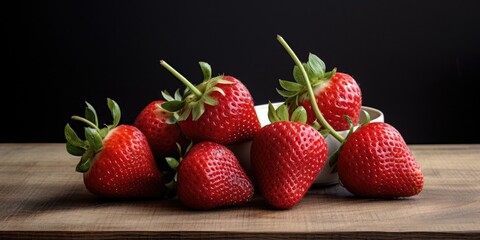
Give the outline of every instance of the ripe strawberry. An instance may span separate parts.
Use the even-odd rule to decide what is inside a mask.
[[[419,194],[423,188],[424,180],[420,167],[416,161],[400,133],[394,127],[387,123],[379,122],[365,124],[352,133],[346,140],[339,150],[337,167],[340,180],[345,188],[355,195],[363,197],[375,197],[392,198],[413,196]]]
[[[165,109],[176,114],[180,128],[187,137],[195,142],[207,141],[211,141],[226,145],[243,142],[251,139],[261,126],[254,107],[253,98],[244,84],[239,80],[231,76],[220,75],[211,79],[211,69],[210,65],[204,62],[199,62],[205,77],[203,82],[196,86],[193,85],[163,60],[159,63],[168,70],[188,87],[181,98],[178,93],[174,99],[167,94],[163,96],[171,100],[161,105]]]
[[[196,144],[188,150],[184,159],[180,159],[179,164],[175,159],[169,158],[168,159],[173,168],[177,170],[176,180],[176,189],[179,200],[186,206],[192,209],[205,210],[222,207],[238,205],[248,202],[253,198],[254,192],[253,184],[241,166],[234,154],[226,147],[220,144],[213,142],[205,141]]]
[[[137,116],[134,122],[134,126],[144,133],[149,143],[152,152],[154,156],[161,168],[165,169],[169,168],[165,161],[165,157],[174,156],[177,152],[177,143],[184,147],[188,146],[188,141],[181,131],[180,127],[176,124],[169,123],[169,120],[173,117],[171,113],[161,108],[159,105],[167,101],[164,100],[155,100],[147,104]]]
[[[325,72],[326,68],[324,62],[314,54],[310,53],[308,62],[303,64],[309,79],[310,85],[314,93],[316,102],[325,119],[336,131],[349,130],[349,125],[345,120],[344,116],[348,116],[352,121],[354,125],[358,125],[362,103],[362,97],[361,90],[355,79],[347,73],[337,72],[335,69],[329,72]],[[306,108],[308,118],[307,123],[312,124],[317,118],[308,93],[307,83],[299,67],[295,66],[293,72],[295,81],[279,80],[282,90],[277,89],[277,92],[285,98],[285,102],[292,105],[293,107],[302,106]]]
[[[328,152],[326,142],[323,136],[315,129],[310,125],[306,124],[306,113],[304,108],[300,107],[292,113],[292,121],[289,121],[288,111],[286,105],[282,105],[275,110],[271,104],[269,104],[269,116],[271,123],[263,127],[255,136],[252,141],[251,152],[251,164],[254,177],[254,181],[258,186],[260,192],[268,204],[277,209],[288,209],[299,203],[313,183],[326,161]]]
[[[67,123],[65,127],[66,148],[69,153],[75,156],[81,156],[81,159],[76,168],[76,171],[83,173],[84,184],[88,191],[98,196],[105,197],[152,197],[161,196],[166,188],[160,172],[157,166],[145,135],[137,128],[131,125],[118,125],[120,121],[120,109],[116,102],[110,99],[107,99],[108,106],[112,114],[114,124],[108,125],[101,129],[99,127],[97,115],[95,109],[87,101],[86,114],[86,118],[73,115],[72,119],[80,121],[88,125],[85,129],[85,140],[80,139],[71,126]]]

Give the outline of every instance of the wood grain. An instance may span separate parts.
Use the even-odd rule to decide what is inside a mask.
[[[193,211],[185,209],[176,199],[164,200],[149,199],[113,200],[99,199],[89,193],[84,187],[81,174],[74,171],[78,158],[65,152],[65,144],[0,144],[0,239],[67,239],[111,239],[194,238],[232,238],[236,239],[259,238],[285,239],[289,238],[342,239],[396,239],[400,238],[419,239],[480,239],[480,144],[460,145],[414,145],[410,146],[425,175],[425,187],[419,195],[409,198],[394,200],[364,199],[354,197],[339,185],[311,189],[302,201],[292,209],[282,211],[270,209],[259,196],[246,205],[209,211]]]

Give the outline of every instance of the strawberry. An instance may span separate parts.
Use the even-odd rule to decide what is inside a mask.
[[[203,141],[196,144],[186,151],[185,156],[178,161],[172,158],[167,158],[170,165],[177,170],[176,181],[170,184],[175,185],[178,198],[186,207],[198,210],[205,210],[229,206],[239,205],[248,202],[253,198],[254,192],[253,184],[241,166],[234,154],[226,147],[220,144],[208,141]]]
[[[307,63],[302,63],[310,81],[308,84],[300,69],[299,66],[294,66],[293,75],[295,81],[279,80],[280,85],[284,89],[277,89],[277,92],[285,98],[285,102],[292,105],[292,107],[303,106],[307,111],[308,118],[307,123],[312,124],[317,118],[308,93],[308,88],[307,84],[311,87],[315,96],[315,100],[326,121],[331,125],[333,129],[340,131],[349,129],[349,125],[345,120],[344,116],[348,116],[352,121],[354,125],[358,125],[362,103],[362,95],[360,87],[354,78],[350,75],[346,73],[338,72],[334,68],[331,72],[326,72],[325,64],[319,57],[310,52]]]
[[[188,146],[188,141],[177,124],[172,124],[168,121],[173,117],[171,113],[161,108],[159,105],[167,101],[164,100],[154,100],[147,104],[137,116],[133,125],[145,134],[150,146],[152,152],[154,156],[161,168],[165,169],[169,168],[165,161],[165,157],[172,156],[177,153],[177,143],[184,147]]]
[[[161,173],[157,167],[146,137],[139,129],[134,126],[125,124],[119,125],[121,113],[118,104],[114,101],[108,98],[107,102],[113,118],[113,124],[107,125],[100,129],[96,112],[92,105],[86,102],[86,117],[72,116],[72,120],[77,120],[88,125],[84,128],[85,134],[85,140],[80,139],[71,126],[67,123],[65,127],[66,148],[69,153],[75,156],[82,156],[76,168],[76,171],[83,173],[84,184],[88,191],[95,195],[103,197],[120,198],[143,197],[152,197],[161,196],[166,188]]]
[[[424,178],[421,169],[404,140],[401,134],[394,127],[387,123],[381,122],[373,122],[365,124],[349,135],[339,150],[337,164],[338,172],[340,180],[344,187],[356,196],[365,197],[377,197],[388,198],[407,197],[419,194],[423,190]]]
[[[164,97],[169,101],[161,105],[161,107],[173,113],[177,116],[178,123],[183,133],[194,142],[211,141],[226,145],[243,142],[251,139],[261,126],[254,107],[253,99],[249,91],[243,83],[234,77],[222,75],[212,78],[210,65],[204,62],[200,62],[204,78],[203,82],[196,86],[192,84],[179,73],[163,60],[159,63],[169,71],[188,87],[181,96],[177,90],[175,98],[171,97],[168,93],[164,92]]]
[[[269,107],[269,118],[271,123],[263,127],[255,136],[252,141],[251,150],[251,163],[254,181],[258,186],[260,192],[268,204],[277,209],[289,209],[299,203],[313,183],[326,161],[328,152],[326,142],[323,136],[315,129],[312,126],[305,123],[307,118],[305,109],[302,107],[297,108],[292,114],[290,122],[286,105],[279,106],[276,111],[270,102]]]

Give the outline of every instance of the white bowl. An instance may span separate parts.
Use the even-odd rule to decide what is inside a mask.
[[[234,152],[240,163],[248,175],[251,176],[250,157],[250,150],[252,142],[248,141],[246,142],[229,146],[230,149]],[[326,163],[319,174],[315,180],[314,185],[317,186],[324,186],[331,185],[335,184],[339,182],[337,172],[333,173],[328,163]],[[255,109],[258,117],[262,127],[270,123],[268,116],[268,104],[263,104],[259,105],[255,105]],[[375,108],[366,106],[362,106],[362,110],[367,111],[370,116],[371,122],[384,122],[384,116],[383,112]],[[330,156],[339,148],[340,144],[333,136],[329,135],[326,139],[328,150],[328,156]],[[365,113],[362,111],[360,117],[360,123],[363,123],[365,120]],[[338,131],[342,136],[346,136],[349,131]],[[282,102],[276,102],[272,103],[275,108],[282,104]]]

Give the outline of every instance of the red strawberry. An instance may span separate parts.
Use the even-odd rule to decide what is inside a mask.
[[[345,120],[344,116],[348,116],[352,121],[355,126],[358,125],[362,103],[361,91],[356,81],[349,74],[337,72],[330,79],[326,79],[321,83],[312,84],[318,106],[326,120],[337,131],[347,130],[349,127],[349,123]],[[307,123],[311,123],[315,121],[316,117],[307,93],[300,94],[298,105],[303,106],[306,108],[308,115]]]
[[[392,126],[386,123],[379,122],[365,124],[352,133],[346,140],[339,151],[337,166],[340,180],[344,187],[352,193],[358,196],[365,197],[382,197],[386,198],[407,197],[419,194],[422,190],[424,182],[423,175],[419,166],[400,133]]]
[[[192,209],[205,210],[222,207],[238,205],[248,202],[253,198],[254,190],[252,183],[234,155],[228,148],[220,144],[213,142],[206,141],[195,144],[188,150],[184,159],[172,164],[173,159],[168,158],[173,168],[177,169],[176,181],[176,187],[178,198],[185,206]]]
[[[179,73],[162,60],[161,64],[187,86],[187,90],[183,96],[178,95],[174,98],[165,93],[164,96],[169,102],[162,104],[162,108],[166,109],[177,114],[179,125],[186,136],[195,142],[207,141],[211,141],[226,145],[243,142],[251,139],[261,126],[254,107],[253,98],[244,84],[234,77],[221,75],[211,79],[211,66],[204,62],[199,62],[204,74],[204,78],[203,82],[196,86],[193,85]]]
[[[85,129],[85,140],[80,139],[68,123],[65,127],[65,133],[67,150],[70,154],[82,157],[76,168],[77,171],[83,173],[84,183],[89,192],[102,197],[148,197],[161,196],[166,188],[160,172],[157,166],[145,135],[137,128],[131,125],[118,125],[120,121],[120,109],[115,101],[108,99],[107,103],[113,118],[113,124],[107,125],[101,129],[99,127],[97,116],[94,108],[87,102],[86,113],[86,118],[73,115],[72,119],[80,121],[88,125]]]
[[[328,152],[326,142],[323,136],[315,129],[311,126],[305,123],[306,119],[305,110],[302,106],[292,113],[292,121],[288,121],[288,111],[286,105],[282,105],[275,110],[270,103],[269,115],[271,123],[263,127],[252,140],[251,153],[251,164],[255,182],[258,186],[260,193],[271,206],[278,209],[288,209],[299,203],[313,183],[326,161]]]
[[[161,108],[159,105],[167,101],[164,100],[155,100],[146,105],[135,119],[134,126],[136,127],[144,133],[149,143],[151,150],[160,166],[164,169],[166,169],[167,165],[165,161],[165,157],[172,156],[177,153],[177,143],[184,147],[188,146],[188,141],[181,131],[180,127],[176,124],[169,123],[169,120],[173,117],[171,113]]]
[[[314,54],[310,53],[308,62],[302,64],[310,81],[307,81],[298,65],[294,66],[293,74],[295,81],[279,80],[282,90],[277,89],[277,92],[285,98],[285,102],[292,105],[293,107],[302,106],[306,108],[308,118],[307,123],[312,124],[318,117],[315,112],[308,92],[309,84],[312,89],[315,96],[316,103],[323,116],[333,129],[340,131],[349,129],[349,123],[345,120],[344,116],[348,116],[356,127],[358,123],[362,104],[362,95],[361,90],[355,79],[348,74],[339,72],[335,69],[329,72],[325,72],[326,68],[324,62]]]

